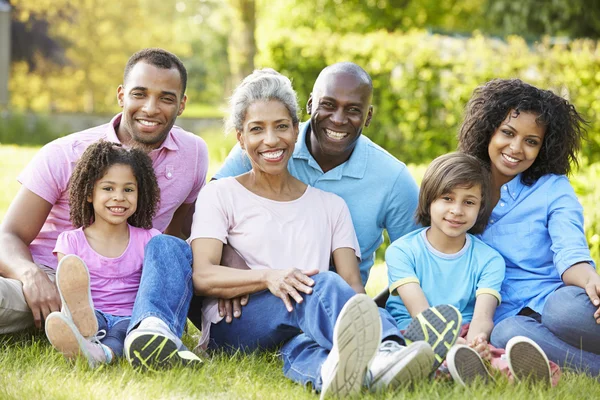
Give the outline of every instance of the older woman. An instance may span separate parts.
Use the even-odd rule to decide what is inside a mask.
[[[323,395],[343,396],[357,393],[365,383],[375,390],[427,376],[433,361],[432,349],[426,343],[417,342],[407,348],[391,317],[375,305],[364,293],[358,266],[360,252],[347,206],[338,196],[308,186],[290,175],[287,168],[298,134],[297,100],[289,79],[272,70],[259,70],[245,78],[231,98],[231,114],[228,125],[236,134],[252,165],[252,170],[245,174],[212,182],[203,189],[197,201],[190,241],[193,253],[193,283],[197,293],[209,297],[203,306],[202,344],[210,349],[240,349],[246,351],[281,347],[285,376],[320,391]],[[216,298],[232,298],[250,293],[250,298],[241,317],[229,323],[220,316]],[[231,269],[220,265],[224,243],[231,245],[249,266],[248,270]],[[338,273],[329,272],[330,260]]]
[[[459,149],[484,161],[491,168],[494,210],[481,238],[502,255],[506,263],[506,273],[501,292],[502,302],[497,309],[491,339],[494,346],[503,348],[511,337],[519,335],[527,336],[537,342],[551,360],[563,366],[571,366],[597,377],[600,373],[600,277],[596,271],[584,234],[582,208],[566,175],[570,172],[585,133],[583,119],[569,102],[550,91],[542,90],[516,79],[495,79],[476,89],[467,107],[465,120],[460,130]]]

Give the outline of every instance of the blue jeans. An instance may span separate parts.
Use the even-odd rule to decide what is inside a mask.
[[[123,353],[123,346],[130,320],[130,316],[114,316],[95,309],[96,316],[98,323],[99,331],[104,330],[107,334],[99,341],[110,348],[115,356],[122,357]]]
[[[130,322],[127,333],[136,327],[144,319],[150,317],[157,317],[167,324],[170,329],[176,336],[181,337],[187,321],[187,315],[193,291],[192,284],[192,255],[190,246],[184,240],[168,235],[157,235],[150,240],[146,246],[141,281],[134,305]]]
[[[600,325],[596,324],[593,315],[596,309],[583,289],[575,286],[565,286],[558,289],[548,297],[541,315],[537,313],[529,315],[519,315],[502,320],[494,328],[491,335],[491,344],[498,348],[505,348],[508,340],[515,336],[522,335],[534,340],[544,351],[550,360],[563,367],[572,368],[580,372],[584,372],[596,377],[600,375]]]
[[[281,299],[266,291],[257,292],[251,295],[247,305],[243,307],[241,316],[228,323],[224,320],[211,326],[209,349],[222,348],[233,351],[238,349],[249,352],[259,349],[267,350],[279,348],[282,344],[281,353],[284,363],[283,370],[286,377],[304,385],[310,382],[315,390],[320,390],[322,385],[320,370],[333,345],[333,331],[338,316],[343,306],[356,293],[338,274],[331,272],[322,272],[311,277],[316,281],[311,295],[302,294],[303,302],[295,305],[292,312],[287,311]],[[405,343],[392,317],[384,309],[380,309],[383,328],[382,337],[387,340],[394,340]]]

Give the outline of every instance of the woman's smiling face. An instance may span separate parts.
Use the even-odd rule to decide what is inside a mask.
[[[545,133],[545,127],[536,122],[538,115],[533,113],[511,110],[505,119],[496,130],[492,136],[488,148],[488,153],[490,158],[492,175],[498,182],[505,183],[509,181],[517,175],[527,170],[534,163],[541,149]]]

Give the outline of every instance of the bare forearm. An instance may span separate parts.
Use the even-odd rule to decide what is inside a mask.
[[[238,270],[218,265],[211,265],[200,269],[198,272],[194,272],[193,279],[195,291],[198,295],[227,299],[257,292],[268,288],[266,276],[269,270]]]
[[[0,276],[13,279],[22,280],[24,275],[33,270],[37,270],[37,267],[33,261],[31,254],[27,245],[17,236],[3,231],[0,235]]]
[[[563,273],[562,278],[566,285],[576,286],[584,288],[588,283],[593,282],[600,280],[598,274],[594,268],[590,264],[586,262],[582,262],[574,265],[569,268]]]
[[[483,333],[488,341],[492,330],[494,325],[492,319],[484,318],[480,318],[476,319],[474,318],[471,322],[469,328],[466,339],[468,344],[473,340],[479,335]]]

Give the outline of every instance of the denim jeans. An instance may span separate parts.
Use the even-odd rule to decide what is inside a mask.
[[[502,320],[494,328],[491,335],[491,342],[494,347],[505,348],[508,340],[517,335],[525,336],[535,341],[544,351],[550,360],[564,367],[572,368],[580,372],[584,372],[596,377],[600,376],[600,325],[596,324],[593,315],[596,309],[583,289],[575,286],[565,286],[558,289],[548,297],[541,315],[537,313],[529,315],[519,315]]]
[[[156,317],[164,321],[176,336],[181,337],[187,321],[187,314],[193,292],[192,285],[192,254],[190,246],[184,240],[168,235],[157,235],[150,240],[146,246],[141,281],[134,305],[130,322],[127,333],[133,329],[144,319],[150,317]]]
[[[333,345],[333,331],[338,316],[343,306],[356,292],[338,275],[332,272],[322,272],[313,276],[315,284],[311,295],[302,294],[303,302],[294,305],[293,312],[288,312],[281,299],[273,295],[268,291],[262,291],[251,295],[247,305],[243,307],[241,316],[228,323],[224,320],[211,326],[209,349],[223,348],[231,351],[240,350],[249,352],[259,349],[267,350],[281,347],[281,353],[284,363],[283,369],[286,377],[304,385],[310,382],[315,390],[320,390],[322,385],[320,370]],[[392,318],[387,311],[380,309],[383,328],[382,337],[403,343],[403,339]]]
[[[109,347],[115,356],[119,357],[123,357],[123,348],[128,326],[130,321],[130,316],[114,316],[95,309],[96,316],[98,323],[99,331],[105,330],[106,334],[100,341],[103,344]]]

